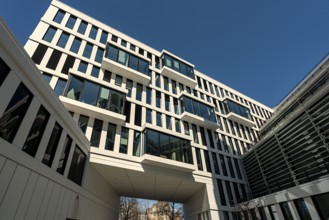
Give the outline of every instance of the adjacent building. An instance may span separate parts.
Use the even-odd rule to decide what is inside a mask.
[[[302,218],[305,206],[314,220],[320,218],[325,210],[321,204],[328,196],[322,193],[328,192],[328,160],[327,95],[327,63],[326,59],[274,110],[254,100],[198,71],[193,64],[165,50],[159,51],[132,38],[59,1],[52,1],[49,7],[25,45],[26,53],[17,42],[3,22],[1,22],[0,47],[0,215],[8,219],[118,219],[119,197],[123,196],[184,203],[184,219],[226,219],[251,218],[256,214],[266,219],[291,219],[285,215],[287,209],[295,219]],[[234,205],[250,200],[252,212],[241,212]]]

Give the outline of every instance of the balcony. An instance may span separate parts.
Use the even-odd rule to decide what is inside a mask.
[[[120,125],[124,125],[126,118],[124,115],[117,113],[88,104],[62,96],[58,97],[62,102],[68,111],[71,111],[80,114],[99,119],[106,121],[109,121],[116,124]]]
[[[252,121],[233,112],[231,112],[226,115],[227,117],[227,119],[229,119],[233,121],[237,122],[248,127],[252,128],[256,124]]]
[[[151,78],[149,78],[151,77],[140,72],[128,67],[117,62],[104,57],[102,63],[102,68],[103,68],[110,71],[114,73],[117,73],[122,76],[137,82],[142,84],[144,85],[148,85]]]
[[[193,79],[182,74],[166,66],[163,66],[161,70],[161,75],[165,76],[172,79],[176,81],[192,88],[195,88],[197,84],[197,82]]]
[[[216,130],[220,126],[215,122],[210,121],[201,117],[185,111],[185,112],[181,114],[180,119],[184,121],[190,122],[190,123],[198,125],[204,127],[214,130]]]

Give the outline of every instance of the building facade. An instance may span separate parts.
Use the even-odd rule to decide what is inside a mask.
[[[278,195],[283,198],[287,188],[305,190],[315,185],[322,190],[309,192],[297,198],[312,201],[311,195],[327,192],[328,180],[318,178],[326,175],[328,143],[315,125],[314,130],[327,145],[308,147],[310,152],[319,151],[322,162],[311,162],[320,168],[309,170],[305,182],[288,160],[280,143],[282,138],[275,128],[282,109],[290,109],[289,103],[278,109],[273,117],[272,109],[205,75],[195,69],[194,65],[165,50],[158,51],[122,33],[59,1],[52,2],[25,45],[25,53],[3,24],[1,33],[1,63],[0,94],[8,94],[0,96],[0,139],[1,143],[0,184],[0,215],[12,219],[118,219],[119,196],[123,196],[183,203],[185,219],[223,219],[248,218],[249,214],[240,215],[235,205],[250,200],[252,206],[262,205],[266,219],[284,219],[280,203],[287,201],[296,218],[300,218],[291,197],[282,200],[274,199]],[[281,158],[277,165],[284,163],[277,175],[281,180],[270,179],[264,166],[271,167],[268,151]],[[324,112],[307,113],[309,107],[300,102],[309,117],[326,116]],[[320,218],[314,203],[307,203],[316,214]],[[19,181],[21,173],[25,173],[24,181]],[[306,127],[315,122],[311,118]],[[281,125],[282,132],[289,134]],[[311,143],[313,136],[305,142]],[[19,190],[17,197],[11,196]],[[303,186],[312,181],[308,188]],[[306,167],[311,163],[304,161]]]

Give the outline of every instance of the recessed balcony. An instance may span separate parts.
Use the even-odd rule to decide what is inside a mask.
[[[251,128],[251,127],[255,126],[255,123],[252,121],[235,113],[231,112],[226,115],[227,117],[227,119],[229,119],[233,121],[237,122],[241,124]]]
[[[166,66],[163,66],[161,70],[161,75],[165,76],[172,79],[176,81],[192,88],[195,88],[197,84],[196,80],[182,74]]]
[[[137,71],[133,69],[119,63],[115,61],[109,59],[103,56],[102,67],[103,68],[110,71],[114,73],[118,73],[118,74],[123,76],[127,78],[142,84],[144,85],[148,85],[151,78],[147,75]]]
[[[58,97],[62,102],[68,111],[71,111],[80,114],[99,119],[106,121],[109,121],[119,125],[124,125],[126,118],[124,115],[117,113],[88,104],[62,96]]]
[[[217,130],[215,129],[219,128],[219,125],[215,122],[210,121],[199,116],[193,114],[186,111],[182,113],[180,117],[181,119],[181,120],[189,122],[193,124],[194,124],[211,129]]]

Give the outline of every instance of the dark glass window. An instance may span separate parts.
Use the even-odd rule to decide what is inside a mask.
[[[96,119],[95,119],[93,127],[93,129],[90,142],[91,144],[91,146],[98,147],[99,147],[99,146],[101,135],[103,123],[103,121]]]
[[[170,130],[172,129],[171,117],[170,116],[166,116],[166,128]]]
[[[220,201],[221,201],[221,205],[225,206],[227,205],[226,201],[223,187],[222,182],[222,180],[221,179],[217,179],[217,185],[219,193]]]
[[[176,81],[172,80],[171,79],[172,88],[172,92],[173,94],[177,94],[177,85]]]
[[[70,168],[68,176],[68,179],[72,180],[74,182],[79,185],[81,185],[82,180],[85,166],[86,160],[86,156],[80,148],[76,145],[74,151]]]
[[[119,152],[122,153],[127,154],[128,146],[128,145],[129,129],[124,127],[122,127],[121,132],[120,147]]]
[[[87,22],[86,22],[82,20],[81,21],[81,22],[79,26],[78,31],[80,34],[84,35],[87,27]]]
[[[63,95],[64,90],[66,85],[66,80],[58,78],[58,80],[54,89],[54,93],[55,92],[57,96]]]
[[[85,81],[84,86],[80,99],[80,101],[88,104],[93,105],[95,106],[97,102],[98,96],[99,86],[97,84],[87,81]]]
[[[142,99],[143,85],[138,83],[137,82],[136,95],[136,100],[141,101]]]
[[[39,145],[40,142],[45,129],[50,115],[46,109],[42,106],[41,106],[38,111],[28,135],[26,140],[23,146],[22,150],[27,153],[33,157],[34,157],[38,149]]]
[[[116,42],[118,41],[118,37],[114,35],[111,36],[111,41]]]
[[[54,50],[48,62],[46,67],[51,69],[54,70],[55,70],[57,66],[59,61],[62,54],[60,51],[56,50]]]
[[[161,92],[157,91],[156,92],[156,107],[161,108]]]
[[[49,84],[52,78],[52,75],[51,75],[47,73],[43,72],[42,75],[43,79]]]
[[[101,43],[106,44],[108,35],[108,33],[104,31],[103,30],[101,36],[100,41]]]
[[[168,77],[163,77],[164,81],[164,90],[169,91],[169,81]]]
[[[207,129],[207,131],[210,143],[210,147],[213,148],[214,148],[214,144],[212,132],[211,130]]]
[[[91,73],[91,76],[98,78],[100,70],[100,68],[96,66],[93,66]]]
[[[181,131],[180,120],[179,119],[175,119],[175,126],[176,132],[180,133]]]
[[[261,220],[267,220],[266,214],[264,208],[265,207],[258,207],[259,215],[260,213]]]
[[[140,105],[136,105],[135,108],[135,123],[133,123],[137,126],[141,126],[142,112],[142,107]]]
[[[214,165],[214,169],[216,174],[220,175],[220,172],[217,158],[216,154],[212,152],[211,154],[212,154],[213,163]]]
[[[75,38],[71,46],[70,51],[75,53],[79,53],[77,52],[79,51],[82,40],[79,38],[75,37]]]
[[[137,131],[134,131],[134,136],[133,151],[133,156],[140,156],[141,148],[142,147],[141,144],[141,133]]]
[[[206,138],[205,133],[205,131],[203,127],[198,127],[200,128],[201,140],[203,145],[207,146]]]
[[[166,54],[163,57],[163,62],[164,66],[166,66],[188,77],[194,79],[194,72],[193,68],[181,62],[170,56]]]
[[[176,114],[180,114],[178,102],[178,99],[177,98],[173,98],[174,113]]]
[[[70,81],[70,83],[68,87],[67,97],[68,97],[75,100],[79,100],[80,98],[83,87],[84,81],[79,79],[80,78],[72,77]]]
[[[322,220],[323,219],[328,219],[329,215],[329,211],[328,207],[329,201],[329,193],[325,193],[325,194],[316,195],[312,197],[317,210]]]
[[[146,111],[146,122],[152,124],[152,110],[147,108]]]
[[[185,135],[190,135],[189,126],[188,122],[184,121],[183,120],[184,132]]]
[[[162,127],[162,114],[158,112],[156,114],[156,125],[160,127]]]
[[[212,106],[209,106],[203,103],[186,96],[184,96],[181,98],[181,102],[184,104],[183,111],[186,111],[210,121],[213,122],[217,123],[215,114],[214,109]]]
[[[66,28],[67,27],[71,29],[73,29],[74,26],[76,22],[77,18],[77,17],[71,15],[69,19],[66,24]]]
[[[122,78],[123,80],[122,76],[121,76],[117,74],[116,73],[115,81],[115,85],[120,86],[121,88],[122,82]]]
[[[135,51],[136,50],[136,46],[132,44],[130,44],[130,50]]]
[[[133,85],[133,81],[129,79],[127,79],[126,82],[126,88],[128,91],[128,92],[127,96],[130,97],[131,97],[131,94]]]
[[[72,138],[71,138],[67,135],[64,145],[64,147],[61,154],[58,165],[57,170],[57,172],[63,175],[65,170],[68,158],[72,143]]]
[[[219,155],[220,157],[221,166],[223,171],[224,176],[228,176],[227,170],[224,158],[222,155]]]
[[[62,132],[62,127],[56,122],[54,126],[45,152],[42,162],[43,163],[48,166],[51,167],[53,161],[58,145]]]
[[[128,46],[127,45],[127,41],[126,41],[122,39],[121,41],[121,45],[124,47]]]
[[[98,27],[93,26],[92,27],[89,34],[89,38],[94,39],[96,39],[98,29],[96,28]]]
[[[210,162],[209,155],[208,151],[204,150],[204,155],[206,166],[207,172],[210,172],[211,174],[212,171]]]
[[[40,44],[39,44],[34,53],[32,57],[32,61],[33,60],[35,64],[40,64],[48,48],[47,46]],[[0,81],[0,86],[1,84],[1,79]]]
[[[126,101],[125,105],[124,114],[126,116],[126,120],[124,120],[128,123],[130,123],[131,106],[131,102],[127,101]]]
[[[0,57],[0,87],[4,81],[9,73],[11,69],[10,68]]]
[[[95,60],[96,62],[101,63],[103,59],[104,50],[102,48],[98,48],[96,53]]]
[[[233,159],[234,161],[235,166],[238,176],[239,179],[242,179],[242,175],[240,169],[238,160],[235,158]]]
[[[110,150],[113,151],[114,147],[115,138],[116,132],[116,125],[111,123],[108,123],[107,135],[106,137],[105,148],[106,150]]]
[[[305,203],[305,202],[303,198],[299,199],[294,200],[294,205],[295,203],[296,208],[301,220],[312,220],[312,219]]]
[[[20,83],[15,93],[11,99],[5,111],[0,119],[0,137],[11,143],[12,143],[13,140],[19,128],[22,121],[31,102],[33,98],[33,96],[31,92],[27,89],[23,83]]]
[[[106,70],[104,70],[104,75],[103,80],[107,82],[110,82],[111,80],[111,72],[110,72]]]
[[[83,55],[84,57],[89,58],[90,58],[93,48],[93,45],[89,43],[87,43],[84,50]]]
[[[280,202],[280,207],[285,220],[292,220],[294,219],[291,212],[287,202],[282,202],[281,204]]]
[[[227,161],[230,172],[232,178],[235,178],[235,172],[234,171],[232,162],[230,157],[226,157],[227,159]]]
[[[84,61],[80,61],[79,68],[78,66],[78,71],[83,72],[81,73],[86,73],[88,65],[88,63]]]
[[[146,102],[147,104],[151,104],[152,100],[152,89],[148,87],[147,88],[146,93],[147,91],[146,98]]]
[[[64,48],[65,48],[66,45],[69,37],[69,34],[65,32],[62,32],[62,33],[57,43],[57,46]]]
[[[156,85],[156,87],[159,87],[160,89],[160,74],[156,73],[155,81]]]
[[[197,162],[198,170],[201,170],[202,172],[203,168],[202,161],[200,149],[199,148],[195,148],[196,152],[196,156]]]
[[[54,22],[55,20],[55,22],[60,24],[65,14],[65,12],[64,11],[59,9],[56,14],[53,20]]]
[[[75,57],[68,55],[62,69],[62,73],[67,74],[69,73],[69,69],[73,67],[75,61]]]
[[[169,95],[165,94],[165,109],[166,111],[170,111],[170,99]]]
[[[85,133],[88,126],[89,117],[84,115],[81,115],[79,116],[78,125],[81,129],[83,133]]]
[[[198,144],[199,142],[197,129],[196,125],[192,124],[193,137],[194,139],[193,138],[194,142]]]

